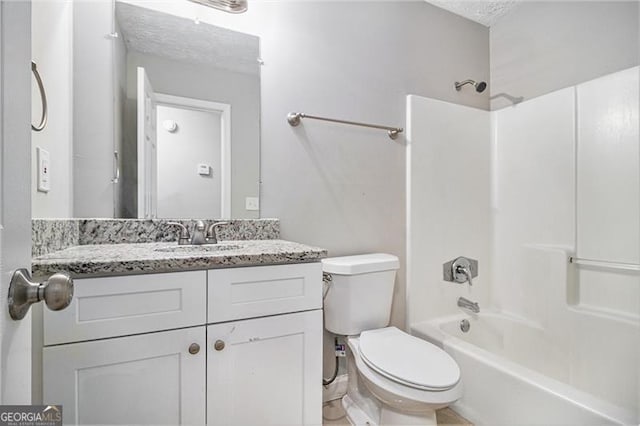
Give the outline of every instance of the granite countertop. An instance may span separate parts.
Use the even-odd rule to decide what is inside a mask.
[[[174,242],[84,245],[75,246],[36,257],[32,261],[32,273],[38,276],[47,276],[60,271],[68,272],[74,277],[81,277],[171,272],[245,266],[314,262],[327,256],[327,251],[324,249],[278,239],[262,240],[225,241],[218,244],[214,251],[206,251],[208,246],[179,246]]]

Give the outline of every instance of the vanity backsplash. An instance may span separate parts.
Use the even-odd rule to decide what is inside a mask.
[[[184,224],[191,232],[198,220],[146,219],[32,219],[32,256],[35,257],[74,246],[84,245],[132,243],[172,242],[177,241],[178,233],[178,227],[174,225],[169,225],[168,222],[178,222]],[[248,240],[267,240],[280,238],[280,225],[278,219],[243,219],[239,220],[223,220],[229,224],[218,227],[218,240],[223,241]],[[221,222],[221,220],[203,219],[204,223]]]

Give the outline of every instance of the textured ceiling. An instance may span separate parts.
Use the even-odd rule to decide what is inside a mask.
[[[207,24],[162,13],[124,3],[116,2],[116,18],[128,49],[142,53],[159,56],[182,62],[210,66],[231,71],[255,75],[259,74],[259,39],[256,37]]]
[[[495,23],[503,16],[517,5],[522,0],[501,0],[497,1],[493,0],[489,1],[459,0],[425,0],[434,5],[489,27]]]

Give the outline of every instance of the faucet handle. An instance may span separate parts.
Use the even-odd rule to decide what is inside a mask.
[[[469,286],[473,285],[472,279],[473,277],[471,270],[471,264],[468,259],[464,258],[459,258],[454,262],[453,267],[454,268],[453,272],[454,280],[459,283],[468,282]]]
[[[190,237],[189,232],[185,225],[181,223],[177,222],[167,222],[167,225],[171,225],[180,227],[180,233],[178,239],[178,244],[180,245],[184,245],[189,244],[190,240]]]
[[[206,238],[208,243],[217,244],[217,242],[216,227],[229,224],[229,222],[217,222],[209,225],[207,229]]]
[[[454,282],[462,284],[468,282],[471,287],[472,283],[472,279],[478,276],[478,261],[476,260],[464,257],[459,257],[443,264],[443,278],[445,281]]]

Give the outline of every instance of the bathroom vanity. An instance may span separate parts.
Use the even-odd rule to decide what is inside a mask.
[[[47,275],[53,270],[67,270],[74,276],[75,292],[71,305],[63,312],[44,311],[43,332],[43,403],[63,405],[65,424],[186,424],[190,425],[321,424],[322,318],[322,274],[319,259],[326,256],[325,250],[275,239],[222,242],[219,246],[179,246],[174,242],[85,245],[75,246],[34,258],[34,274]]]

